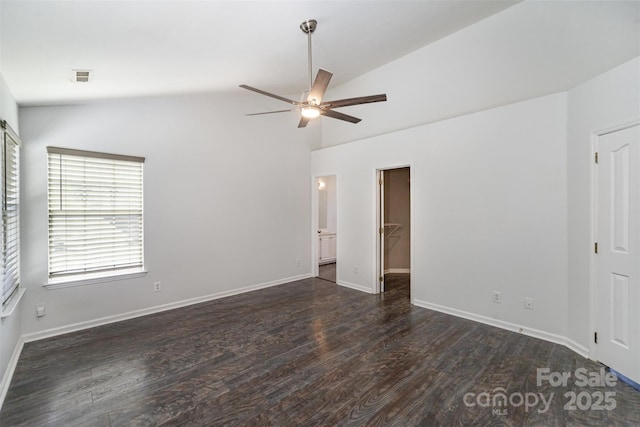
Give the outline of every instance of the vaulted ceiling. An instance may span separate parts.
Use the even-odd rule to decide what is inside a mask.
[[[512,6],[518,1],[299,1],[163,1],[157,0],[91,1],[40,1],[2,0],[0,4],[1,33],[0,70],[20,105],[58,104],[99,99],[197,92],[235,91],[240,82],[284,94],[298,94],[307,84],[307,38],[298,27],[304,19],[318,19],[318,30],[313,34],[314,68],[320,66],[334,73],[333,87]],[[93,73],[91,84],[71,83],[72,69],[92,69]]]
[[[421,120],[427,121],[566,89],[640,54],[640,1],[606,1],[466,0],[366,0],[227,1],[211,0],[0,0],[0,71],[20,106],[76,103],[107,99],[203,92],[243,92],[237,86],[242,83],[283,95],[298,96],[307,86],[307,39],[298,26],[306,19],[318,19],[318,28],[313,36],[314,74],[319,66],[333,73],[330,89],[427,46],[454,46],[445,55],[425,52],[426,63],[417,71],[413,60],[402,61],[412,67],[402,72],[412,78],[404,84],[395,66],[391,77],[386,75],[379,90],[393,92],[394,98],[429,96],[429,107],[438,108],[438,114],[422,114]],[[460,35],[470,27],[489,28],[474,33],[490,34],[491,48],[474,49],[475,40],[461,41]],[[73,69],[92,69],[90,84],[72,82]],[[479,91],[483,101],[469,106],[465,99]],[[451,95],[462,91],[460,102]],[[433,64],[432,57],[445,63]],[[356,90],[351,96],[364,94]]]

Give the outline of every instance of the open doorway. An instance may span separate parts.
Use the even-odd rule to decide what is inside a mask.
[[[317,277],[332,282],[336,282],[337,251],[337,185],[336,175],[322,176],[317,178],[318,203],[317,244],[317,251],[318,273]]]
[[[411,268],[411,231],[410,168],[405,166],[400,168],[378,170],[378,186],[379,190],[378,199],[378,268],[379,292],[400,292],[410,298]]]

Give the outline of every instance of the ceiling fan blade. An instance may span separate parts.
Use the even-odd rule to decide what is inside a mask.
[[[322,69],[319,69],[314,82],[310,90],[309,95],[307,101],[314,105],[318,105],[321,103],[322,99],[332,77],[332,73]]]
[[[286,109],[288,110],[284,110],[270,111],[266,112],[252,113],[246,114],[246,116],[252,116],[270,114],[277,113],[288,112],[297,111],[297,109]]]
[[[345,121],[352,123],[357,123],[361,121],[361,119],[335,111],[327,109],[322,111],[321,114],[325,116]]]
[[[239,85],[239,87],[252,91],[259,93],[263,95],[271,97],[291,104],[296,105],[300,105],[300,103],[296,101],[265,91],[246,85],[242,84],[244,85]]]
[[[387,100],[386,94],[378,94],[380,95],[375,95],[360,97],[351,98],[324,102],[320,105],[324,107],[336,108],[355,105],[378,102],[383,102]]]
[[[298,128],[301,128],[306,127],[306,126],[310,120],[310,119],[303,116],[301,116],[300,123],[299,121]]]

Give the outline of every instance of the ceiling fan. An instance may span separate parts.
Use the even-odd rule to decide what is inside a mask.
[[[312,60],[311,37],[317,26],[317,20],[310,19],[305,21],[300,24],[300,28],[308,37],[308,61],[309,87],[307,99],[302,101],[297,101],[268,92],[246,85],[240,85],[239,87],[246,89],[286,102],[296,107],[292,109],[246,114],[250,116],[295,111],[300,111],[301,117],[298,128],[305,127],[309,121],[320,116],[320,115],[353,123],[359,123],[361,119],[333,110],[336,108],[369,103],[387,101],[386,94],[375,95],[343,99],[331,101],[323,101],[323,97],[333,74],[323,69],[319,69],[315,79],[312,84]]]

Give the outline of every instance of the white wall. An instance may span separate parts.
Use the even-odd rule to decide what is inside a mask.
[[[2,74],[0,74],[0,120],[6,120],[15,133],[19,134],[18,108],[13,95],[10,89],[3,78]]]
[[[591,134],[599,131],[640,119],[640,58],[636,58],[568,91],[568,142],[567,146],[568,172],[568,194],[569,294],[568,306],[569,320],[568,334],[570,338],[581,345],[588,346],[593,331],[589,331],[589,261],[593,242],[590,239],[590,172],[592,161]]]
[[[244,113],[256,107],[255,96],[234,93],[227,96],[202,95],[119,101],[90,105],[24,108],[20,110],[23,147],[22,263],[23,283],[26,288],[23,333],[41,335],[45,331],[112,316],[214,294],[231,293],[244,288],[310,274],[310,228],[309,155],[311,146],[318,138],[317,128],[297,129],[294,115],[271,115],[267,118],[245,117]],[[54,146],[145,156],[145,262],[148,274],[142,278],[48,291],[43,286],[47,281],[47,181],[46,146]],[[37,304],[46,304],[46,316],[38,320],[33,307]],[[161,280],[162,291],[154,294],[151,284]]]
[[[566,112],[566,94],[556,94],[461,117],[323,149],[312,153],[312,174],[321,175],[326,171],[335,171],[339,174],[338,211],[338,234],[340,238],[338,273],[343,285],[370,291],[375,289],[376,216],[375,211],[375,170],[379,168],[411,164],[411,175],[413,232],[412,299],[416,304],[503,322],[564,337],[567,323]],[[493,289],[502,291],[502,304],[491,303],[491,293]],[[534,297],[535,310],[524,310],[524,297]]]

